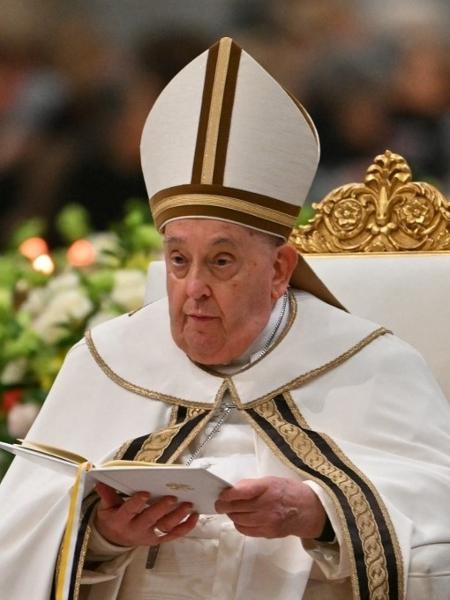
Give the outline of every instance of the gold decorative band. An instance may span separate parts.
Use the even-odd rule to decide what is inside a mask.
[[[241,50],[233,41],[230,48],[227,73],[218,133],[213,176],[211,181],[216,184],[223,184],[226,164],[228,147],[231,130],[231,125],[236,91],[241,53]]]
[[[211,409],[214,403],[192,401],[156,392],[135,384],[124,379],[119,375],[107,364],[98,351],[93,339],[91,331],[89,330],[85,332],[85,340],[90,353],[95,362],[108,378],[116,384],[130,392],[153,400],[157,400],[169,404],[190,407]]]
[[[279,199],[274,197],[238,188],[231,187],[221,184],[182,184],[165,188],[154,194],[150,200],[152,211],[159,202],[168,197],[181,196],[196,194],[204,195],[203,207],[207,204],[207,196],[217,196],[235,198],[249,202],[284,213],[296,218],[301,208],[297,205]]]
[[[206,133],[205,145],[201,177],[200,182],[208,184],[213,183],[213,175],[219,135],[219,129],[223,105],[224,95],[232,42],[230,38],[223,38],[219,44],[218,54],[213,84],[212,91],[210,108]]]
[[[202,173],[207,131],[212,95],[214,79],[219,47],[219,43],[215,43],[209,50],[208,55],[204,82],[202,99],[197,136],[193,165],[191,182],[199,184],[201,180]]]
[[[91,467],[90,463],[84,462],[78,466],[75,481],[70,493],[70,497],[68,514],[66,527],[59,556],[59,567],[56,578],[56,585],[55,596],[56,600],[64,600],[67,596],[70,584],[71,575],[73,570],[73,566],[71,562],[72,556],[74,549],[74,532],[77,522],[77,517],[81,506],[82,482],[85,474]]]
[[[182,194],[184,195],[170,196],[152,204],[152,211],[154,220],[158,228],[161,228],[168,219],[166,216],[169,210],[186,207],[186,216],[190,215],[188,207],[195,206],[205,206],[234,211],[238,213],[242,213],[292,229],[295,223],[296,218],[275,209],[264,207],[254,203],[238,198],[217,195],[195,194]],[[223,218],[227,219],[227,215],[223,214]],[[218,213],[217,218],[220,218]]]
[[[280,395],[254,408],[244,410],[254,428],[282,462],[297,470],[309,479],[313,480],[326,489],[336,508],[352,571],[351,576],[354,600],[404,600],[403,579],[403,561],[399,544],[390,517],[381,497],[371,482],[351,461],[329,436],[314,430],[309,426],[289,394],[285,396]]]

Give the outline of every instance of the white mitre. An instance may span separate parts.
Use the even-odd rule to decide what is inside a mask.
[[[160,231],[172,220],[186,218],[208,218],[236,223],[277,236],[288,239],[316,172],[320,153],[319,139],[313,123],[306,110],[267,73],[254,59],[229,38],[223,38],[208,50],[192,61],[175,76],[161,93],[151,110],[144,128],[141,144],[142,166],[154,222]],[[292,286],[307,290],[334,305],[341,306],[301,257],[291,281]]]

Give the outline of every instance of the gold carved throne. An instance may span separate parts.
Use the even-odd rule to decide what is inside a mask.
[[[450,364],[449,355],[450,321],[450,202],[431,184],[413,181],[411,170],[405,159],[387,150],[383,155],[378,155],[367,170],[364,182],[347,184],[333,190],[315,206],[315,215],[307,225],[296,228],[291,240],[330,290],[350,312],[382,324],[417,348],[424,356],[450,400]]]

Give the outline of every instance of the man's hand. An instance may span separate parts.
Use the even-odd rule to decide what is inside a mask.
[[[234,487],[224,490],[215,505],[217,513],[226,514],[232,520],[237,530],[242,534],[253,537],[278,538],[293,535],[307,539],[311,539],[321,536],[326,520],[326,514],[319,499],[310,487],[301,482],[292,479],[269,476],[257,479],[245,479],[238,482]]]
[[[146,492],[139,492],[124,501],[111,487],[98,482],[95,489],[100,497],[100,502],[96,511],[95,525],[100,534],[111,543],[118,545],[125,546],[155,545],[168,542],[184,536],[194,528],[198,519],[198,514],[192,511],[192,504],[186,502],[179,504],[174,496],[166,496],[157,501],[149,507],[144,508],[150,498],[150,494]],[[165,536],[158,537],[154,531],[155,526],[160,532],[167,532]]]

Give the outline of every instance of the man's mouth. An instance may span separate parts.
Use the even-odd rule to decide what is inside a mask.
[[[192,313],[187,315],[189,319],[190,317],[193,321],[200,322],[207,322],[216,319],[217,317],[210,315],[198,314]]]

